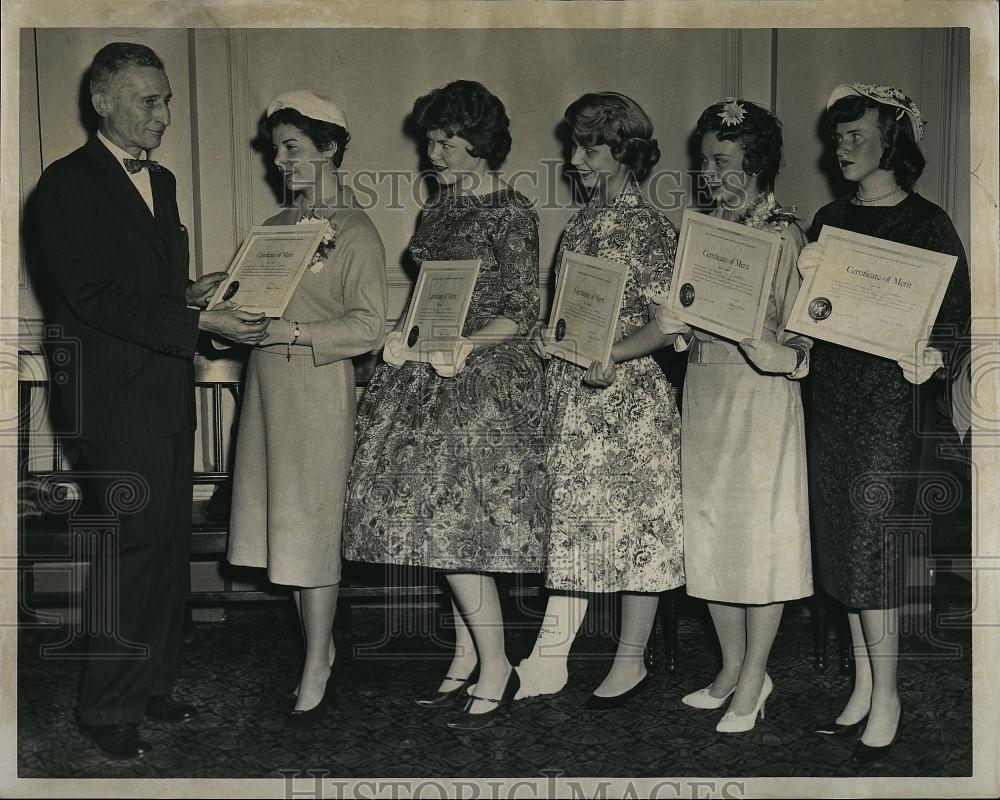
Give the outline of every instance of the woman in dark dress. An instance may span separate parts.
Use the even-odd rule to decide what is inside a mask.
[[[451,356],[428,363],[406,360],[400,321],[386,339],[382,364],[376,369],[358,411],[356,455],[351,468],[344,556],[359,561],[428,567],[445,571],[455,609],[456,641],[453,659],[437,692],[416,702],[424,708],[444,708],[466,699],[466,708],[447,724],[466,731],[492,725],[499,706],[511,703],[520,683],[505,654],[503,618],[493,573],[541,572],[542,538],[545,528],[545,421],[541,362],[530,352],[528,338],[539,311],[537,217],[529,200],[502,181],[496,172],[510,151],[509,121],[502,102],[478,82],[456,81],[415,101],[413,118],[426,134],[429,157],[441,189],[426,209],[408,248],[416,261],[480,259],[481,266],[469,306],[464,332]]]
[[[811,400],[807,416],[810,492],[820,582],[825,591],[848,608],[857,677],[852,694],[840,717],[816,730],[822,734],[844,736],[863,731],[854,756],[863,762],[883,756],[896,737],[903,714],[897,687],[898,619],[904,591],[906,547],[916,502],[920,443],[914,432],[922,401],[918,385],[954,366],[956,351],[969,319],[968,269],[963,246],[947,213],[912,190],[925,164],[917,143],[923,135],[923,117],[913,101],[897,89],[880,85],[844,84],[834,89],[826,106],[836,154],[844,178],[857,184],[855,192],[818,210],[808,236],[814,243],[825,224],[958,257],[957,262],[926,348],[911,361],[894,362],[817,339],[811,357]],[[799,256],[798,267],[804,274],[823,261],[823,247],[810,243]]]

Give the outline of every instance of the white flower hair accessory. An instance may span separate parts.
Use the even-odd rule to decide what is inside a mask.
[[[299,220],[296,224],[315,224],[320,221],[326,223],[326,228],[315,253],[309,263],[310,272],[319,273],[324,268],[326,256],[336,248],[336,229],[331,221],[323,217],[317,216],[311,212]]]
[[[731,127],[735,127],[743,123],[746,115],[746,108],[738,102],[736,98],[729,98],[722,103],[722,110],[718,114],[724,126]]]
[[[899,89],[886,85],[876,84],[851,83],[838,85],[831,93],[826,106],[828,110],[838,100],[844,97],[854,95],[864,96],[877,102],[898,108],[896,118],[901,119],[904,114],[909,116],[915,139],[919,142],[923,136],[926,121],[920,109],[912,99]]]

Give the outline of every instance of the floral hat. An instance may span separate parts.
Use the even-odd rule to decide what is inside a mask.
[[[877,102],[897,108],[897,120],[904,113],[909,116],[914,135],[918,143],[922,138],[925,124],[925,120],[919,108],[913,100],[899,89],[887,85],[873,84],[851,83],[838,85],[831,93],[826,106],[828,110],[838,100],[846,96],[857,95],[864,96]]]

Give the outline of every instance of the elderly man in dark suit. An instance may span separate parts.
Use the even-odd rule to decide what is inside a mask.
[[[193,358],[199,329],[238,343],[256,343],[266,335],[267,319],[226,305],[211,311],[203,310],[224,273],[213,273],[193,282],[188,279],[188,235],[177,214],[175,176],[149,158],[169,124],[170,85],[159,57],[144,45],[116,42],[98,51],[89,70],[92,102],[99,118],[98,132],[82,147],[47,167],[37,186],[33,221],[46,281],[52,290],[50,321],[79,346],[78,393],[55,387],[57,408],[78,420],[78,467],[88,475],[83,501],[98,513],[117,515],[117,526],[96,553],[91,568],[91,598],[118,596],[114,609],[95,601],[85,606],[91,653],[84,666],[76,715],[82,730],[107,755],[136,758],[151,749],[137,728],[144,716],[161,721],[185,721],[198,711],[172,697],[188,580],[192,490],[194,410]],[[132,480],[131,502],[116,507],[112,482],[124,474]]]

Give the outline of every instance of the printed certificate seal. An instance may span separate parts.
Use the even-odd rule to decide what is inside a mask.
[[[828,318],[832,312],[832,303],[827,297],[816,297],[809,302],[808,309],[808,314],[813,320],[820,321]]]

